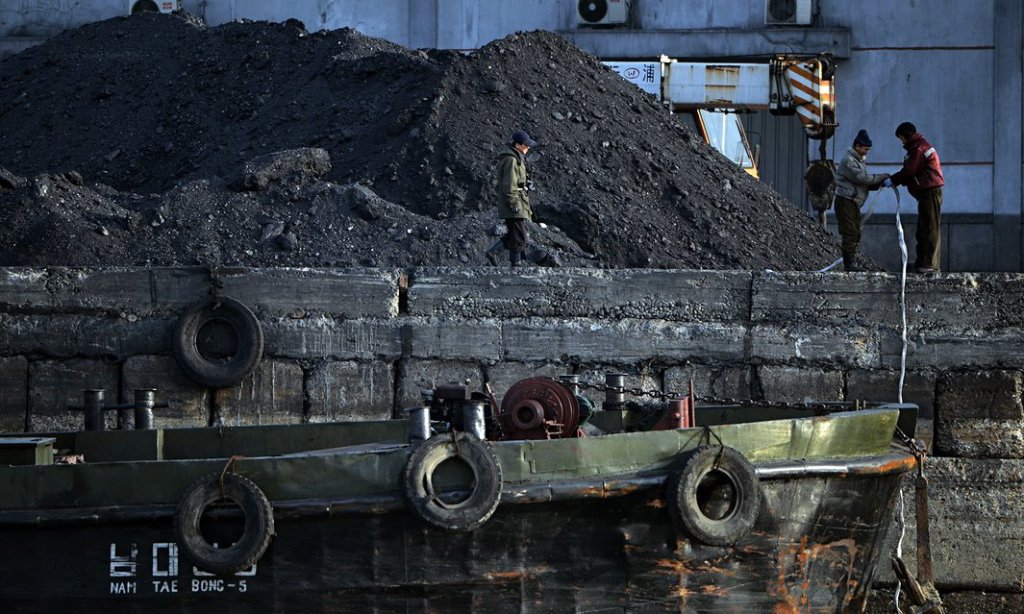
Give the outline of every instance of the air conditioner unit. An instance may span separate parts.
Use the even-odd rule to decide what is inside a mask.
[[[813,22],[814,0],[765,0],[765,25],[809,25]]]
[[[579,0],[577,4],[577,26],[605,26],[622,25],[627,23],[629,12],[630,0]]]
[[[176,11],[180,9],[181,0],[132,0],[130,3],[130,14],[145,12],[155,12],[168,13]]]

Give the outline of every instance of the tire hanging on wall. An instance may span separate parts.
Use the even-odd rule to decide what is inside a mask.
[[[667,482],[667,500],[669,511],[677,528],[701,542],[715,546],[732,545],[749,533],[756,522],[760,510],[761,492],[754,468],[740,452],[728,446],[699,446],[670,476]]]
[[[252,567],[263,555],[268,547],[274,534],[274,519],[272,506],[267,498],[255,483],[240,475],[232,473],[223,474],[219,471],[204,476],[187,488],[178,505],[173,520],[173,530],[181,553],[197,567],[205,571],[218,574],[229,574]],[[228,499],[239,507],[243,513],[244,527],[242,534],[234,544],[226,547],[216,547],[207,541],[200,529],[200,522],[205,512],[213,505]]]
[[[264,336],[258,320],[251,310],[239,301],[226,297],[222,297],[216,300],[197,304],[184,313],[177,321],[172,338],[172,349],[176,361],[185,374],[196,382],[210,387],[221,388],[236,385],[255,369],[261,360],[264,348]],[[228,326],[233,331],[237,344],[235,353],[223,359],[212,360],[200,350],[204,339],[200,338],[205,326],[214,322]]]
[[[503,482],[500,464],[487,445],[469,433],[461,432],[454,435],[450,433],[439,434],[425,441],[411,454],[404,471],[405,494],[410,507],[416,515],[434,527],[453,532],[467,532],[476,529],[489,519],[496,509],[500,501]],[[441,464],[452,459],[460,459],[473,472],[473,478],[469,495],[460,501],[447,501],[435,490],[433,482],[434,473]]]

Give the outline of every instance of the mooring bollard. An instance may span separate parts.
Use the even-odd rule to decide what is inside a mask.
[[[135,400],[134,407],[134,428],[137,430],[147,430],[153,428],[153,409],[155,405],[155,389],[134,389],[134,396]]]
[[[605,377],[606,391],[606,397],[603,405],[603,409],[608,410],[620,410],[625,404],[625,374],[609,373]]]
[[[579,389],[580,376],[577,374],[566,374],[559,376],[559,379],[564,386],[575,396],[579,396],[580,388]]]
[[[104,430],[105,426],[103,415],[103,404],[105,393],[105,389],[88,389],[83,391],[83,407],[81,408],[84,412],[84,425],[86,431],[100,431]]]
[[[169,408],[168,402],[156,403],[155,398],[156,389],[134,389],[134,404],[104,405],[105,389],[85,389],[83,393],[83,407],[68,407],[69,410],[84,412],[84,427],[86,431],[100,431],[105,430],[104,412],[114,410],[118,411],[118,430],[127,429],[127,420],[128,410],[134,410],[134,428],[137,430],[154,429],[153,408]]]
[[[473,400],[466,402],[463,406],[463,430],[472,434],[482,441],[486,438],[485,419],[485,402],[482,400]]]
[[[404,411],[409,414],[409,444],[414,445],[421,443],[430,437],[430,408],[426,405],[408,408]]]

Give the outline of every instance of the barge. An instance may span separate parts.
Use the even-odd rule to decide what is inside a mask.
[[[367,422],[168,429],[152,428],[152,396],[142,395],[134,430],[0,435],[0,600],[6,611],[217,612],[742,612],[862,612],[878,567],[889,560],[886,544],[902,479],[919,461],[901,441],[913,436],[917,408],[908,404],[789,406],[748,403],[697,406],[693,394],[662,404],[624,404],[621,384],[608,384],[601,408],[586,400],[573,380],[534,378],[513,385],[499,404],[491,394],[456,385],[437,387],[407,419]]]

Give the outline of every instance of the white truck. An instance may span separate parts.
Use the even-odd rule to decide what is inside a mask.
[[[691,122],[691,127],[707,142],[754,177],[758,178],[757,157],[751,149],[737,111],[765,109],[775,115],[797,115],[808,138],[820,141],[820,160],[813,161],[805,174],[812,205],[821,212],[831,205],[834,164],[826,158],[826,141],[834,135],[836,122],[833,82],[835,64],[831,54],[823,53],[816,56],[775,55],[767,64],[681,62],[662,55],[657,61],[605,61],[606,65],[625,79],[658,98],[674,113],[681,114]]]

